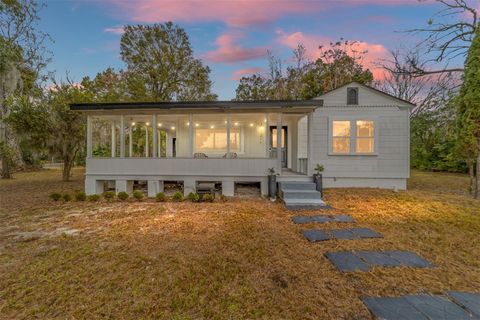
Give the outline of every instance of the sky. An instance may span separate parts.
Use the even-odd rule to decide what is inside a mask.
[[[340,39],[356,41],[358,50],[368,50],[363,65],[372,70],[377,80],[383,76],[381,70],[376,68],[376,63],[388,58],[391,50],[413,47],[419,40],[419,35],[405,34],[405,30],[427,26],[427,22],[441,8],[433,1],[399,0],[199,0],[46,0],[46,6],[40,12],[40,28],[52,36],[53,42],[46,43],[54,58],[47,69],[55,72],[57,80],[68,78],[78,82],[85,76],[93,77],[109,66],[119,70],[125,66],[121,60],[119,46],[123,24],[148,24],[172,21],[186,30],[194,51],[194,55],[210,67],[214,93],[218,94],[220,101],[234,98],[239,77],[265,71],[267,66],[267,50],[280,57],[286,66],[291,61],[292,51],[300,42],[306,47],[308,56],[313,59],[319,56],[318,47]]]

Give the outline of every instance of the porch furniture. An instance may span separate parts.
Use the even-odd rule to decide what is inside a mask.
[[[227,154],[226,152],[222,158],[227,159],[233,159],[237,158],[237,153],[233,152],[227,152]]]
[[[197,159],[205,159],[209,157],[204,153],[194,153],[194,158]]]

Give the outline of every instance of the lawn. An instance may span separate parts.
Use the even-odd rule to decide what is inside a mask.
[[[60,170],[49,170],[16,174],[15,179],[0,182],[0,319],[56,318],[81,319],[111,318],[123,319],[372,319],[359,298],[366,295],[393,296],[416,293],[441,293],[447,290],[480,291],[480,202],[470,199],[466,192],[468,178],[464,175],[413,172],[406,192],[369,189],[349,189],[327,190],[325,200],[336,209],[327,213],[347,213],[356,219],[358,226],[367,227],[384,234],[385,239],[337,240],[314,244],[305,241],[300,234],[301,228],[314,228],[314,225],[295,226],[290,220],[296,213],[287,211],[281,204],[255,198],[230,199],[226,202],[202,203],[158,203],[151,200],[140,202],[53,202],[47,198],[52,191],[71,192],[82,189],[82,169],[75,169],[73,182],[62,183]],[[370,272],[339,273],[323,255],[327,252],[347,249],[399,249],[413,251],[437,265],[434,269],[377,268]],[[327,224],[323,228],[346,228],[346,224]]]

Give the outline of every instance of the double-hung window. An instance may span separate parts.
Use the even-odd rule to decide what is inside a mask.
[[[367,119],[334,119],[329,123],[331,124],[330,137],[330,153],[339,155],[374,154],[376,153],[376,136],[375,121]]]

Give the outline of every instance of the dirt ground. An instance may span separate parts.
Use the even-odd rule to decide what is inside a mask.
[[[346,213],[354,217],[358,226],[367,227],[384,234],[385,239],[337,240],[314,244],[307,242],[300,233],[301,229],[316,228],[347,228],[347,224],[309,225],[295,226],[290,220],[296,213],[287,211],[282,205],[255,197],[229,199],[225,202],[203,203],[142,201],[54,202],[47,197],[53,191],[72,193],[83,188],[83,170],[75,169],[73,182],[61,183],[61,172],[55,169],[16,174],[15,179],[0,181],[0,319],[265,319],[373,319],[360,300],[365,295],[390,296],[419,293],[439,293],[449,290],[480,291],[480,201],[471,200],[466,192],[468,178],[463,175],[413,172],[408,191],[400,192],[371,189],[348,189],[326,190],[325,200],[336,209],[327,214]],[[325,252],[354,249],[396,249],[413,251],[435,264],[433,269],[391,268],[376,268],[369,272],[339,273],[324,256]],[[309,211],[301,214],[318,214],[322,212]]]

